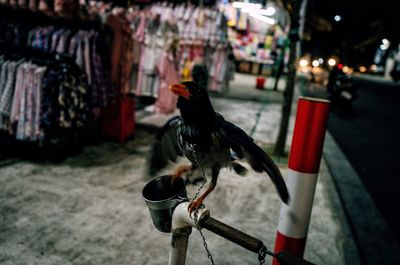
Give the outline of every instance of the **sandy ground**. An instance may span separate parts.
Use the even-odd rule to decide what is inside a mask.
[[[153,226],[149,213],[141,196],[141,191],[147,179],[143,172],[146,157],[153,135],[143,130],[138,130],[134,140],[121,145],[108,142],[86,148],[83,153],[58,164],[22,162],[0,168],[0,264],[58,264],[62,265],[73,264],[145,264],[150,265],[167,264],[171,234],[158,232]],[[266,175],[250,173],[245,177],[238,176],[226,170],[222,172],[216,189],[204,203],[211,211],[212,216],[262,240],[268,248],[273,248],[280,206],[280,202],[272,184]],[[326,165],[322,162],[316,193],[305,257],[316,264],[344,264],[344,245],[347,235],[341,211],[335,199],[335,194]],[[205,230],[205,235],[216,264],[258,264],[256,255]],[[234,110],[237,115],[229,119],[249,130],[259,105],[252,103],[243,106],[239,104],[229,104],[223,100],[216,100],[215,104],[226,116]],[[190,240],[187,264],[209,264],[198,231],[193,230]],[[266,126],[260,125],[255,135],[256,139],[268,141],[274,137],[275,124]],[[272,104],[266,108],[259,124],[264,124],[273,122],[269,115],[279,115],[280,106]],[[188,186],[189,196],[192,196],[196,187]],[[286,166],[281,163],[280,167],[285,175]],[[265,264],[271,264],[268,258]]]

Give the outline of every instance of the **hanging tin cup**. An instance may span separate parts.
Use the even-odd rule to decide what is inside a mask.
[[[172,183],[170,175],[165,175],[156,178],[148,182],[144,187],[142,191],[142,195],[147,205],[152,219],[155,226],[159,231],[164,232],[171,232],[171,228],[172,216],[174,210],[177,205],[185,201],[188,201],[187,197],[187,193],[183,179],[179,178]]]

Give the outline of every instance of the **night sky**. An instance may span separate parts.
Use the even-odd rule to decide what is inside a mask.
[[[326,57],[332,55],[338,55],[345,64],[358,65],[363,64],[368,65],[373,63],[373,58],[376,50],[384,37],[393,43],[399,43],[400,31],[400,1],[390,0],[381,0],[377,1],[363,0],[308,0],[307,13],[305,29],[305,40],[303,44],[304,51],[316,56]],[[337,23],[334,18],[337,15],[341,16],[341,20]]]

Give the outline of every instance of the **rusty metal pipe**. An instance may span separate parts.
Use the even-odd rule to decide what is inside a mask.
[[[187,226],[188,227],[184,227],[173,230],[172,235],[171,241],[171,245],[169,259],[169,265],[185,265],[187,250],[189,237],[191,233],[192,229],[191,227]]]
[[[278,253],[274,253],[266,249],[262,241],[217,220],[211,217],[208,209],[204,208],[198,211],[197,217],[199,228],[204,228],[227,239],[232,242],[237,244],[259,255],[262,250],[268,255],[275,257],[283,265],[312,265],[312,263],[304,260],[300,257],[294,255],[286,251],[282,251]],[[198,228],[194,219],[190,215],[187,209],[188,209],[189,202],[183,202],[178,205],[173,212],[172,221],[172,233],[171,246],[169,260],[169,265],[185,265],[189,237],[193,227]]]

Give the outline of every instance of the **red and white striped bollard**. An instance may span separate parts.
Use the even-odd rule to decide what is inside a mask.
[[[329,101],[321,99],[302,97],[298,100],[298,105],[294,130],[289,160],[288,171],[286,182],[290,197],[289,205],[282,204],[280,214],[274,252],[277,253],[283,250],[286,250],[300,257],[303,257],[307,236],[314,196],[317,179],[321,158],[326,129],[329,110]],[[273,259],[272,265],[280,265],[277,260]]]

